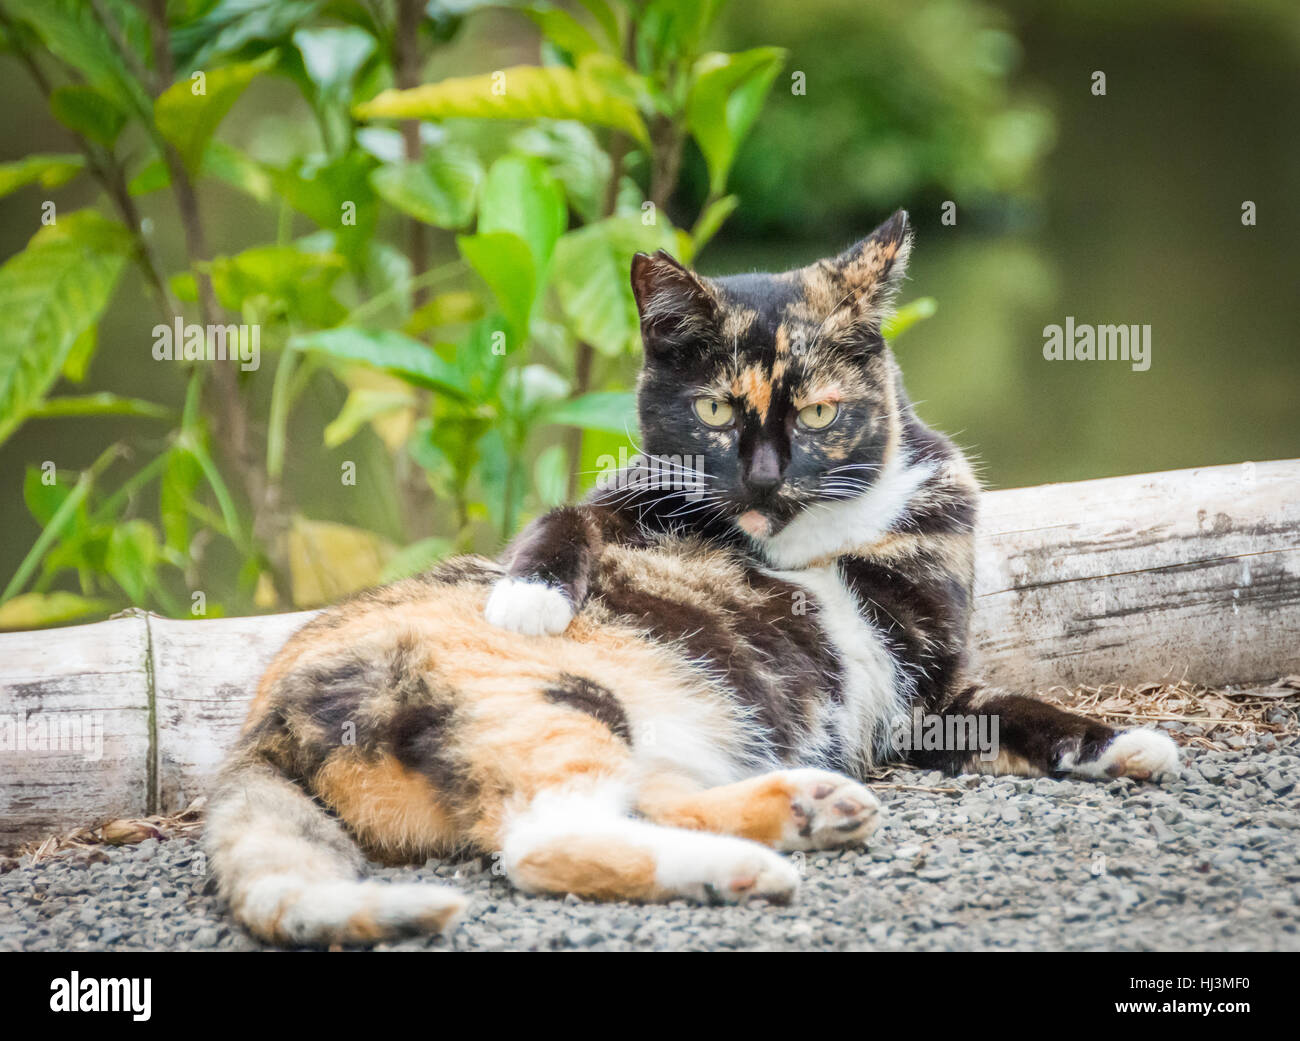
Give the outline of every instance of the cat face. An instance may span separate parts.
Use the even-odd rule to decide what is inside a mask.
[[[652,457],[683,458],[699,472],[704,509],[755,537],[773,536],[803,512],[824,503],[857,497],[868,489],[895,453],[899,438],[897,370],[879,329],[904,270],[911,239],[905,212],[900,211],[867,238],[836,257],[782,274],[753,274],[707,279],[680,266],[664,252],[634,257],[631,282],[640,311],[645,360],[637,391],[643,447]]]

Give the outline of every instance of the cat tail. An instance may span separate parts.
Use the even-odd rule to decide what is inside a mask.
[[[451,888],[424,884],[388,884],[360,879],[363,855],[338,822],[266,759],[251,751],[235,756],[222,772],[207,804],[204,845],[219,888],[237,920],[254,935],[267,941],[289,945],[363,944],[416,933],[436,933],[448,928],[465,906],[465,897]]]

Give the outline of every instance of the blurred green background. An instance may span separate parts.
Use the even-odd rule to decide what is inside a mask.
[[[792,267],[842,249],[900,206],[909,209],[918,237],[903,302],[933,297],[938,308],[894,345],[921,415],[970,451],[991,488],[1300,455],[1296,192],[1300,162],[1300,12],[1291,0],[1065,0],[1059,3],[885,0],[720,5],[698,40],[660,34],[661,52],[643,54],[667,5],[594,2],[533,11],[460,2],[419,5],[418,82],[438,83],[519,65],[582,66],[551,11],[571,11],[594,36],[612,15],[622,36],[607,47],[664,94],[636,101],[652,132],[716,53],[745,55],[772,46],[785,52],[721,102],[719,120],[754,107],[721,192],[703,121],[681,140],[680,167],[658,182],[649,153],[603,124],[590,133],[603,153],[546,154],[547,174],[563,181],[570,234],[610,213],[630,220],[656,191],[681,245],[705,274]],[[559,271],[506,364],[531,370],[541,405],[524,409],[495,383],[493,410],[420,384],[412,414],[388,413],[335,445],[322,435],[366,379],[334,345],[306,344],[304,359],[333,353],[320,370],[288,368],[302,380],[283,429],[284,464],[270,529],[223,446],[220,423],[196,420],[229,487],[229,507],[176,448],[180,420],[108,415],[26,419],[0,447],[1,573],[8,599],[39,593],[8,627],[88,619],[131,601],[176,614],[235,613],[319,602],[364,581],[404,573],[454,549],[494,550],[509,531],[570,492],[564,476],[624,442],[608,412],[635,376],[637,353],[599,342],[583,361],[581,305]],[[402,79],[382,40],[350,84],[303,83],[300,29],[399,25],[401,3],[168,3],[179,81],[189,54],[210,70],[280,48],[274,73],[256,77],[215,131],[257,170],[280,171],[322,152],[352,155],[367,121],[338,114]],[[98,327],[98,346],[83,384],[56,383],[50,395],[105,392],[183,409],[191,372],[148,357],[157,313],[139,266],[127,264]],[[475,339],[474,312],[412,325],[410,315],[431,298],[414,286],[392,316],[370,305],[389,279],[410,278],[412,214],[380,191],[373,211],[384,252],[348,257],[337,299],[452,356]],[[11,43],[18,32],[45,72],[97,85],[22,21],[29,4],[0,0],[9,43],[0,59],[0,162],[77,150]],[[320,227],[274,183],[261,199],[221,177],[195,176],[210,260],[268,243],[305,243]],[[1045,362],[1042,329],[1069,316],[1081,323],[1151,325],[1151,369],[1135,373],[1126,362]],[[40,227],[42,201],[54,199],[62,216],[86,205],[114,217],[103,190],[84,175],[55,189],[33,182],[1,198],[0,257],[14,257]],[[478,156],[480,177],[501,154],[546,150],[517,139],[527,123],[427,118],[424,155],[462,146]],[[314,331],[310,309],[264,331],[262,368],[241,381],[259,459],[276,424],[273,397],[279,348]],[[80,534],[70,520],[31,555],[63,497],[35,503],[32,469],[52,460],[65,490],[115,442],[124,448],[97,473]],[[147,237],[167,277],[195,270],[171,191],[138,195]],[[493,298],[458,260],[457,222],[429,222],[419,256],[451,278],[426,292],[479,293],[492,323]],[[299,15],[221,54],[219,34],[258,7]],[[579,198],[577,160],[607,177],[611,154],[627,180],[617,199]],[[148,136],[129,127],[112,149],[130,177],[157,160]],[[157,48],[121,0],[109,6],[154,75]],[[739,202],[714,235],[687,236],[706,207],[731,193]],[[117,494],[160,451],[183,463]],[[455,437],[473,438],[472,472],[456,474]],[[168,515],[186,495],[198,504],[169,535]],[[377,393],[398,393],[393,364],[382,364]],[[261,321],[248,297],[222,306]],[[340,466],[357,463],[357,485],[339,485]],[[1242,225],[1242,202],[1256,203],[1257,225]],[[945,202],[956,202],[956,225],[940,223]],[[1092,93],[1095,70],[1106,73],[1106,96]],[[53,606],[58,590],[86,601]],[[435,433],[417,444],[422,417]],[[55,0],[60,14],[87,7]],[[583,255],[579,238],[561,260]]]

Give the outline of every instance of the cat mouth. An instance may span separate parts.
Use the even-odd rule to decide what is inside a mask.
[[[733,518],[733,522],[739,529],[752,538],[758,539],[771,538],[784,529],[801,512],[798,508],[785,503],[773,504],[766,503],[761,505],[746,504],[745,509]]]

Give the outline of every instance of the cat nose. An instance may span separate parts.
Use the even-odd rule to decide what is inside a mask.
[[[754,449],[746,481],[747,486],[754,491],[769,492],[776,488],[781,482],[781,468],[780,459],[775,446],[768,442],[760,442]]]

